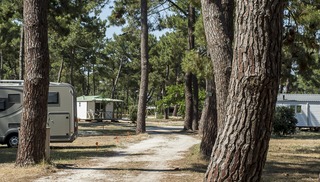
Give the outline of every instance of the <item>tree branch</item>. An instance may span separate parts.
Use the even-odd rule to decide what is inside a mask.
[[[185,11],[180,7],[172,1],[171,0],[167,0],[167,1],[177,8],[179,10],[187,17],[188,17],[188,13]]]

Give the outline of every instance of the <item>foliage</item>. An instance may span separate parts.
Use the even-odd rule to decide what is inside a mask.
[[[160,100],[159,99],[156,103],[156,105],[159,113],[162,110],[171,106],[178,105],[179,108],[183,108],[184,104],[184,88],[183,84],[178,84],[180,85],[171,85],[167,87],[167,92],[165,96]]]
[[[22,13],[22,3],[16,0],[13,1],[3,0],[0,7],[0,53],[1,65],[0,69],[3,68],[0,72],[0,79],[18,79],[19,75],[19,50],[21,25]]]
[[[138,109],[137,105],[131,105],[129,108],[129,118],[132,122],[136,122],[137,120],[137,113]]]
[[[294,134],[296,129],[296,125],[298,122],[296,118],[294,117],[295,113],[295,112],[293,108],[286,107],[284,106],[279,106],[281,107],[276,107],[276,110],[273,125],[273,133],[275,133],[277,135],[283,135]]]
[[[167,87],[167,92],[165,96],[161,99],[156,102],[157,110],[157,112],[161,113],[162,110],[169,107],[176,105],[179,107],[179,115],[184,115],[185,103],[184,89],[184,85],[183,84],[180,84],[176,85],[171,85]],[[203,101],[205,100],[206,95],[205,90],[201,89],[199,93],[199,100],[200,106],[199,106],[202,110],[203,105]]]
[[[298,93],[319,93],[318,88],[320,85],[317,78],[320,68],[318,63],[319,61],[319,40],[320,18],[319,0],[314,1],[309,0],[305,1],[295,0],[289,0],[286,8],[284,12],[284,32],[283,53],[281,85],[285,88],[287,92]],[[311,70],[315,75],[310,74]]]
[[[199,51],[195,51],[193,50],[191,51],[186,51],[186,53],[181,64],[182,68],[185,72],[190,72],[196,75],[197,75],[198,78],[207,78],[209,75],[209,78],[212,74],[213,70],[210,58],[206,56],[202,56],[204,55]]]

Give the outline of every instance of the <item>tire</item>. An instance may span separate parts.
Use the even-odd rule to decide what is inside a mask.
[[[18,146],[19,138],[18,139],[18,134],[16,133],[14,134],[10,134],[7,139],[7,145],[9,148],[16,147]]]

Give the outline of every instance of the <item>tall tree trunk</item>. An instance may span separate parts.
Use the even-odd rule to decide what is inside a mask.
[[[178,105],[174,105],[174,107],[173,111],[172,116],[177,117],[178,113]]]
[[[192,130],[195,131],[199,129],[199,97],[198,80],[197,78],[194,74],[192,79],[193,89],[193,117],[192,126]]]
[[[185,111],[184,126],[184,130],[192,130],[193,112],[193,105],[192,88],[192,74],[189,72],[185,74]]]
[[[113,83],[112,91],[111,98],[114,99],[115,97],[116,88],[120,75],[122,67],[123,59],[121,59],[120,62],[119,68],[115,81]]]
[[[232,59],[232,52],[233,30],[233,17],[234,1],[230,0],[212,1],[202,0],[203,21],[205,29],[206,37],[211,58],[213,65],[216,90],[217,107],[218,129],[220,129],[223,127],[224,123],[223,123],[225,115],[225,104],[227,99],[228,93],[228,89],[231,71]]]
[[[73,85],[74,85],[74,66],[75,54],[75,50],[76,49],[72,48],[71,55],[72,59],[70,59],[70,74],[69,72],[70,76],[70,84]]]
[[[95,68],[93,63],[92,65],[92,79],[93,93],[91,94],[95,95],[96,93],[96,88],[95,75]]]
[[[277,0],[273,1],[266,0],[242,1],[238,0],[236,4],[235,18],[236,26],[235,31],[234,54],[232,70],[226,113],[225,126],[222,131],[219,130],[217,139],[213,148],[212,157],[205,176],[205,181],[260,181],[262,172],[266,159],[271,132],[271,124],[273,117],[279,83],[281,56],[282,22],[283,5],[284,1]]]
[[[87,70],[87,89],[86,93],[88,93],[85,95],[90,95],[90,89],[91,91],[90,86],[90,65],[89,63]]]
[[[3,65],[3,57],[2,53],[3,55],[2,50],[0,50],[0,80],[3,79],[3,72],[4,74]]]
[[[145,133],[146,129],[146,123],[145,125],[146,117],[146,105],[148,86],[148,32],[147,15],[147,11],[148,9],[147,4],[147,0],[141,0],[141,79],[139,95],[138,111],[137,116],[137,122],[136,133]]]
[[[209,134],[211,131],[211,137],[207,136],[202,138],[202,145],[201,152],[206,155],[210,151],[213,146],[215,142],[218,130],[222,129],[224,125],[225,112],[226,106],[225,104],[227,99],[230,75],[231,74],[232,56],[233,27],[233,8],[234,4],[233,0],[211,1],[201,0],[204,26],[209,52],[213,66],[214,73],[215,89],[214,93],[215,95],[215,106],[212,114],[216,114],[216,117],[211,117],[212,119],[215,118],[217,120],[209,120],[205,122],[209,127],[205,126],[203,133]]]
[[[23,80],[24,72],[24,28],[22,24],[21,28],[20,43],[19,58],[19,69],[20,67],[19,76],[19,80]]]
[[[192,130],[192,126],[194,114],[194,106],[192,85],[193,79],[193,74],[189,72],[188,71],[185,75],[185,113],[184,126],[184,130]],[[188,48],[190,51],[193,50],[195,45],[194,40],[194,34],[195,14],[195,9],[191,3],[190,2],[188,9]]]
[[[166,95],[166,87],[165,80],[162,85],[163,85],[162,87],[161,96],[161,100],[162,98],[163,100]],[[163,109],[164,119],[169,119],[169,108],[168,107],[164,107]]]
[[[59,71],[58,74],[57,82],[60,83],[61,82],[61,78],[64,65],[64,59],[62,58],[60,65]]]
[[[23,166],[36,164],[42,162],[45,158],[45,143],[47,116],[47,104],[49,84],[49,62],[48,39],[48,26],[47,21],[48,1],[44,0],[24,0],[24,12],[23,12],[25,32],[25,48],[26,72],[24,82],[23,105],[21,124],[19,135],[19,143],[16,162],[17,166]]]
[[[212,150],[217,134],[217,126],[216,99],[216,95],[214,94],[215,90],[215,84],[212,77],[212,79],[206,79],[206,91],[207,95],[205,100],[205,104],[201,117],[200,124],[201,124],[200,128],[200,132],[202,136],[200,147],[200,151],[203,156],[207,158],[209,158],[211,154]]]
[[[167,88],[167,82],[169,82],[170,67],[168,64],[166,67],[166,78],[164,82],[163,95],[164,98],[167,94],[167,90],[166,92]],[[165,109],[164,114],[165,118],[164,116],[165,119],[169,119],[169,111],[170,105],[168,105]]]

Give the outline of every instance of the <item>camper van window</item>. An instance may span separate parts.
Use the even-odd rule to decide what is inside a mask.
[[[302,110],[301,105],[297,105],[296,109],[296,113],[302,113]]]
[[[48,104],[59,104],[59,93],[57,92],[49,92],[48,97]]]
[[[21,103],[21,101],[20,94],[8,94],[8,102],[11,103]]]
[[[5,103],[5,99],[1,99],[0,97],[0,111],[2,111],[6,109],[5,107],[6,107]]]

